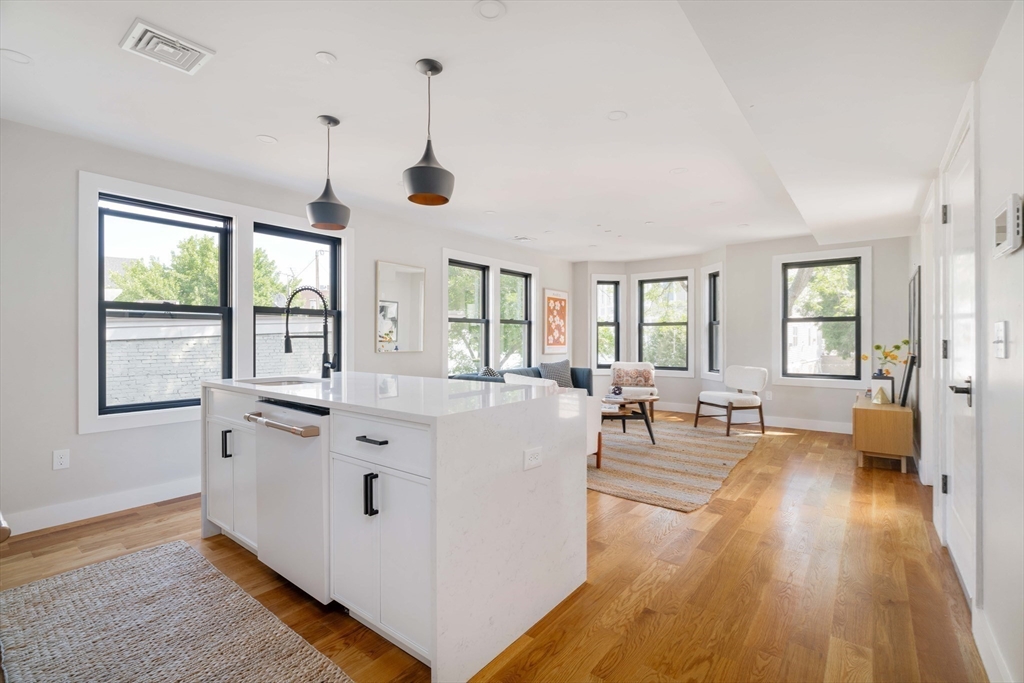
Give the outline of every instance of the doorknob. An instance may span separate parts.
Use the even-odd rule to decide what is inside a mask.
[[[949,389],[955,394],[967,394],[967,406],[972,408],[972,380],[970,376],[965,379],[966,385],[962,387],[954,385],[949,385]]]

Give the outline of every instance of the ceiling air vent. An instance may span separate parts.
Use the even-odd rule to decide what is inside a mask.
[[[136,19],[133,25],[120,43],[122,49],[142,56],[184,73],[193,74],[214,56],[214,51],[158,28],[140,19]]]

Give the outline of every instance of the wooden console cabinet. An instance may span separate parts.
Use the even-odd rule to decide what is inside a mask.
[[[859,393],[853,407],[853,446],[858,452],[858,466],[864,467],[864,455],[900,460],[902,473],[907,473],[907,458],[913,454],[913,413],[909,407],[902,407],[896,404],[872,404],[871,399]]]

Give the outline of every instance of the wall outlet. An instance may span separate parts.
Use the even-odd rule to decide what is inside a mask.
[[[524,450],[524,459],[523,466],[524,470],[532,469],[542,465],[542,448],[540,447],[533,448]]]
[[[70,467],[70,449],[61,449],[59,450],[54,450],[52,457],[53,457],[52,466],[53,470],[65,469]]]
[[[764,393],[764,398],[767,402],[768,401],[772,400],[772,393],[771,391],[767,391],[765,392]]]

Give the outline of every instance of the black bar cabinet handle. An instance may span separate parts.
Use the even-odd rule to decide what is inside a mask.
[[[364,435],[362,436],[357,436],[356,439],[357,441],[377,446],[384,446],[389,444],[388,440],[378,440],[370,438]]]
[[[373,516],[378,514],[379,510],[375,509],[373,501],[373,480],[377,479],[379,474],[371,472],[363,475],[363,491],[364,515]]]
[[[229,458],[233,455],[227,452],[227,439],[232,430],[229,429],[221,431],[221,458]]]

